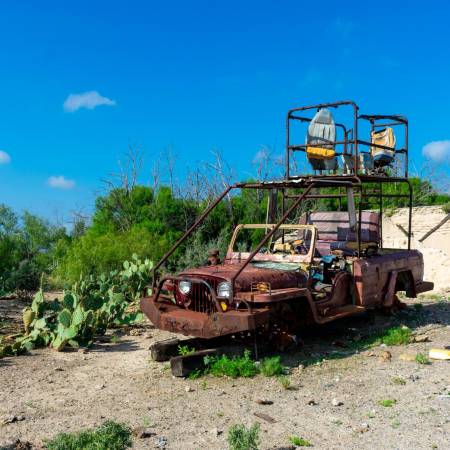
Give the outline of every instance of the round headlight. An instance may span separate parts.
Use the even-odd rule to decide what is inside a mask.
[[[184,295],[186,295],[190,292],[192,285],[193,284],[189,281],[182,280],[184,281],[180,281],[178,287],[179,291]]]
[[[230,283],[226,282],[220,282],[217,288],[217,296],[219,297],[226,298],[230,298],[231,294],[231,287]]]

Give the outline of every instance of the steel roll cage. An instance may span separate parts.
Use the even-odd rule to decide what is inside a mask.
[[[303,201],[313,199],[337,198],[341,202],[342,198],[346,197],[347,193],[330,194],[310,193],[315,188],[328,188],[332,187],[347,188],[351,187],[357,189],[356,197],[359,197],[358,208],[357,247],[356,258],[361,258],[361,224],[364,199],[377,198],[380,216],[380,240],[382,244],[382,230],[383,198],[408,198],[408,251],[411,247],[411,238],[413,187],[408,178],[408,119],[400,115],[358,115],[358,107],[354,101],[341,101],[289,109],[286,118],[286,174],[285,179],[276,181],[256,182],[239,182],[229,186],[210,204],[188,229],[164,255],[153,268],[153,276],[152,287],[156,292],[158,298],[164,281],[170,279],[183,279],[185,278],[164,276],[160,281],[158,277],[158,270],[176,250],[195,230],[232,190],[241,189],[256,189],[281,190],[282,196],[281,217],[270,231],[266,233],[255,249],[238,269],[228,280],[231,284],[231,298],[234,298],[236,280],[258,252]],[[345,150],[350,146],[354,162],[354,173],[342,175],[334,174],[323,175],[291,176],[290,171],[290,151],[301,150],[304,145],[296,146],[290,146],[290,120],[310,121],[311,119],[291,115],[297,112],[328,107],[349,106],[350,105],[353,109],[354,128],[349,130],[342,124],[335,124],[343,130],[345,138],[342,142]],[[394,176],[390,177],[386,176],[368,175],[358,173],[358,145],[367,145],[383,148],[390,148],[381,145],[377,145],[358,139],[358,120],[368,120],[372,131],[378,127],[396,125],[403,125],[405,129],[405,148],[396,151],[406,155],[405,177]],[[384,194],[382,187],[384,183],[406,183],[408,187],[408,194]],[[378,186],[378,192],[364,192],[365,184],[373,184]],[[301,193],[295,195],[285,192],[289,189],[303,189]],[[294,201],[288,208],[286,203],[290,199]],[[215,291],[212,296],[217,300]]]
[[[358,135],[359,121],[364,120],[370,122],[371,134],[376,128],[390,126],[403,126],[405,143],[404,148],[393,150],[397,153],[401,153],[405,154],[404,178],[408,178],[408,148],[409,144],[408,119],[401,115],[376,115],[358,114],[359,108],[355,101],[346,100],[329,103],[325,103],[294,108],[290,109],[286,116],[286,144],[285,171],[287,180],[291,178],[290,167],[291,151],[301,151],[306,152],[307,144],[301,144],[291,145],[290,139],[291,133],[291,121],[294,120],[305,122],[311,122],[311,118],[295,116],[294,113],[316,109],[327,108],[338,108],[342,106],[351,106],[353,110],[353,128],[348,130],[344,124],[336,123],[336,126],[343,129],[344,133],[344,141],[335,141],[333,145],[343,145],[344,149],[343,153],[336,152],[337,156],[344,154],[347,155],[348,146],[352,146],[350,154],[353,156],[353,167],[350,172],[354,174],[359,174],[359,154],[368,152],[359,151],[359,146],[372,147],[389,150],[393,148],[359,139]],[[308,147],[320,147],[320,145],[313,145],[309,144]],[[379,124],[378,121],[384,121]],[[347,138],[351,134],[351,138]]]

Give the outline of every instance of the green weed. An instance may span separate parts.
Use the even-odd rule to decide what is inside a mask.
[[[262,374],[267,377],[270,377],[278,375],[282,375],[284,372],[284,368],[281,363],[281,359],[280,356],[274,356],[272,357],[264,358],[261,362],[259,369]]]
[[[250,350],[245,350],[243,356],[237,357],[237,356],[230,358],[226,355],[223,355],[219,357],[211,357],[206,360],[208,366],[206,372],[216,377],[227,376],[232,378],[245,377],[253,377],[258,373],[258,369],[254,361],[250,357]]]
[[[194,353],[197,350],[194,348],[189,348],[189,346],[185,345],[178,345],[178,354],[181,356],[186,356]]]
[[[111,338],[110,342],[115,344],[120,342],[120,337],[117,335],[115,334],[111,336]]]
[[[142,419],[143,426],[147,428],[153,425],[152,424],[152,423],[150,418],[146,416],[145,415]]]
[[[415,358],[415,361],[419,363],[420,364],[427,365],[431,364],[431,362],[427,356],[421,353],[418,353]]]
[[[203,374],[203,372],[199,369],[197,369],[189,373],[188,378],[188,379],[193,380],[200,378]]]
[[[83,431],[74,433],[60,433],[53,439],[46,444],[48,450],[101,450],[105,449],[112,450],[123,450],[132,446],[131,431],[126,425],[111,421],[107,421],[96,429]]]
[[[392,407],[398,402],[394,399],[383,399],[378,401],[378,404],[384,407]]]
[[[260,434],[260,428],[259,424],[254,424],[251,428],[247,429],[243,424],[236,424],[231,426],[228,432],[228,436],[227,440],[229,445],[229,450],[258,450],[260,441],[259,432]]]
[[[291,384],[290,380],[287,376],[281,375],[283,376],[278,376],[278,380],[281,385],[285,390],[289,390],[291,388]]]
[[[290,443],[298,447],[310,447],[312,446],[311,442],[303,438],[296,436],[290,436],[289,439]]]
[[[382,343],[389,346],[400,345],[405,345],[409,343],[411,336],[411,330],[406,327],[393,327],[395,328],[388,329],[382,337]]]
[[[393,384],[400,385],[404,385],[406,384],[406,380],[405,380],[401,377],[393,377],[392,380]]]

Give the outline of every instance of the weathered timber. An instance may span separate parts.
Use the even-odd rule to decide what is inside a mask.
[[[177,377],[183,377],[187,376],[192,372],[196,370],[202,370],[205,368],[204,357],[209,356],[218,355],[218,349],[209,349],[197,351],[187,355],[177,356],[171,358],[170,362],[172,374]]]
[[[179,354],[178,346],[180,345],[180,339],[169,339],[163,341],[157,342],[150,347],[151,353],[151,358],[155,361],[160,361],[158,362],[166,361],[170,360],[170,358]]]

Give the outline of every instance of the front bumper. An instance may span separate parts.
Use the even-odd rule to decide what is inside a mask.
[[[143,297],[140,302],[141,309],[156,327],[163,330],[186,335],[205,338],[210,338],[232,334],[244,331],[253,330],[260,326],[267,324],[269,320],[269,312],[267,309],[237,310],[229,310],[225,312],[215,312],[208,314],[189,310],[168,302],[160,301],[155,301],[155,296]]]

